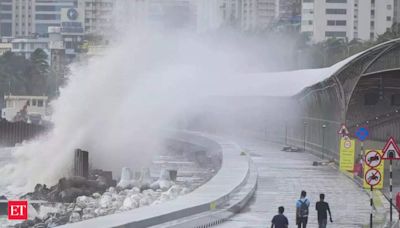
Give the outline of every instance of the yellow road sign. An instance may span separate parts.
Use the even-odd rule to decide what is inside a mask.
[[[355,157],[354,159],[355,153],[355,140],[352,140],[348,138],[341,138],[340,143],[340,160],[339,167],[341,171],[352,171],[354,167],[354,163]]]
[[[381,180],[378,184],[374,186],[374,189],[381,189],[383,188],[384,170],[384,162],[382,161],[378,166],[373,169],[375,169],[379,171]],[[365,162],[363,163],[364,177],[371,168]],[[363,178],[363,187],[369,189],[370,187],[370,185],[366,182],[366,178]],[[366,150],[366,154],[367,154],[371,151],[375,151],[379,153],[382,157],[383,153],[382,150]]]

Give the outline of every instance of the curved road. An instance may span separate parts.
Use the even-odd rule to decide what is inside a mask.
[[[240,143],[242,147],[248,150],[257,166],[259,174],[258,187],[254,198],[243,211],[218,227],[232,228],[237,227],[270,227],[272,217],[277,213],[277,209],[280,205],[285,207],[285,213],[289,220],[289,227],[294,227],[295,219],[295,203],[300,194],[301,190],[306,190],[311,203],[309,221],[309,228],[317,227],[315,205],[319,198],[319,193],[325,193],[327,202],[329,202],[332,211],[334,223],[328,225],[328,227],[347,228],[352,228],[361,227],[369,222],[369,196],[359,187],[333,167],[329,166],[312,166],[312,161],[318,161],[318,158],[308,153],[284,152],[280,150],[282,146],[271,144],[267,144],[260,141]]]

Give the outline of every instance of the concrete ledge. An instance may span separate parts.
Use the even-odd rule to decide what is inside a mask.
[[[230,196],[231,200],[229,200],[224,208],[212,210],[170,222],[151,227],[153,228],[162,228],[166,227],[173,228],[206,228],[223,223],[224,222],[238,213],[246,206],[253,196],[257,188],[258,174],[256,167],[251,159],[249,161],[250,168],[248,177],[245,185],[244,185],[236,191],[231,193]]]
[[[233,193],[245,186],[249,177],[250,169],[249,156],[241,156],[241,149],[237,144],[217,137],[193,132],[188,132],[178,131],[173,138],[177,140],[205,147],[214,153],[222,153],[222,164],[220,169],[216,175],[208,182],[190,193],[173,200],[154,206],[148,206],[121,213],[96,218],[76,223],[68,224],[61,227],[95,227],[99,228],[104,227],[133,227],[137,228],[153,226],[190,216],[226,207],[237,196]]]

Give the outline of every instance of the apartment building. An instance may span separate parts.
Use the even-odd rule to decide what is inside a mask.
[[[12,36],[12,0],[3,0],[1,1],[0,2],[0,36],[8,36],[8,37]]]
[[[33,35],[46,36],[48,33],[48,27],[60,27],[62,22],[62,10],[75,9],[75,11],[70,11],[71,13],[78,12],[84,16],[84,28],[86,33],[93,33],[107,31],[112,27],[112,16],[115,0],[0,0],[0,36],[24,37]],[[78,9],[79,7],[83,7],[83,9]],[[76,17],[79,15],[70,15]]]
[[[301,31],[310,35],[313,41],[318,42],[325,40],[332,37],[351,40],[354,39],[371,40],[375,39],[378,35],[383,33],[390,29],[394,21],[394,0],[303,0],[302,5],[302,18]]]
[[[262,30],[270,26],[273,21],[277,18],[278,14],[277,10],[279,9],[278,5],[280,1],[274,0],[241,0],[241,26],[242,30]]]
[[[115,6],[115,0],[83,0],[85,3],[85,33],[93,33],[102,34],[108,31],[112,28],[113,24],[113,10]]]

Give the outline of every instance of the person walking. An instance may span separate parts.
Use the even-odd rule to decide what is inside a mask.
[[[325,196],[324,194],[320,194],[320,201],[316,203],[316,209],[318,213],[318,220],[319,228],[326,228],[327,226],[327,212],[329,213],[330,221],[331,222],[333,222],[330,209],[328,203],[323,200],[325,200]]]
[[[301,193],[300,199],[296,201],[296,223],[298,227],[299,228],[306,228],[308,221],[309,210],[310,202],[306,197],[306,191],[303,190]]]
[[[278,215],[275,215],[272,220],[272,223],[271,228],[288,228],[288,220],[286,216],[282,214],[284,213],[284,207],[282,206],[281,205],[278,209]]]

